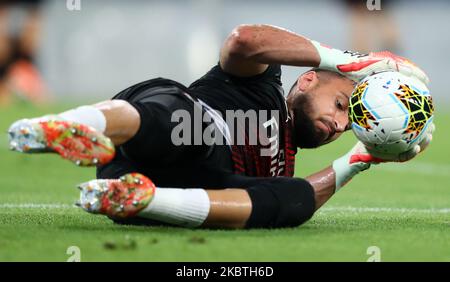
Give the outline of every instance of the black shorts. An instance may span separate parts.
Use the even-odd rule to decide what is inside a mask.
[[[97,178],[117,178],[124,174],[132,172],[140,172],[154,181],[158,187],[223,187],[222,176],[232,174],[232,164],[230,148],[226,145],[199,145],[174,145],[171,138],[172,129],[178,124],[171,121],[172,113],[177,110],[186,110],[192,117],[194,113],[194,103],[193,98],[189,96],[182,85],[170,80],[158,78],[146,81],[133,86],[117,94],[113,99],[125,100],[133,106],[140,113],[141,125],[136,135],[126,143],[116,148],[116,156],[112,162],[98,168],[97,173]],[[210,124],[203,123],[201,130]],[[194,135],[198,129],[191,128]],[[194,144],[194,140],[190,143]]]

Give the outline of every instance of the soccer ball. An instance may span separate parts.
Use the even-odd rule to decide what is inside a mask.
[[[430,93],[426,86],[421,82],[397,72],[382,72],[365,77],[355,88],[350,99],[349,108],[349,115],[352,125],[352,130],[358,139],[363,142],[371,154],[377,157],[388,159],[408,150],[423,140],[427,128],[432,122],[434,109]]]

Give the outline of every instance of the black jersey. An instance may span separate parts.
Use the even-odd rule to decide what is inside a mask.
[[[262,118],[262,122],[267,121],[269,136],[264,136],[267,132],[256,132],[259,138],[265,138],[271,140],[263,144],[251,144],[249,135],[253,133],[247,124],[242,127],[246,134],[245,144],[239,144],[234,138],[230,147],[232,152],[235,173],[251,176],[271,177],[269,176],[293,176],[296,149],[292,142],[291,133],[291,124],[288,118],[288,112],[281,81],[281,69],[279,65],[270,65],[264,73],[255,76],[243,78],[234,76],[224,72],[218,64],[204,76],[190,85],[189,92],[197,98],[203,101],[212,108],[219,111],[224,118],[227,111],[241,110],[245,112],[252,109],[259,116],[263,110],[267,112],[267,117]],[[232,133],[236,136],[239,129],[237,125]],[[274,111],[279,114],[274,118]]]

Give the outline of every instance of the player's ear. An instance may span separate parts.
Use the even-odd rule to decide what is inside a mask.
[[[316,72],[312,70],[311,70],[304,73],[298,78],[297,85],[297,90],[303,92],[307,92],[316,86],[317,86],[318,82],[318,76]]]

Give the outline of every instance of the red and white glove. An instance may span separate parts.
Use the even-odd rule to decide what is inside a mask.
[[[369,151],[362,142],[358,141],[356,144],[347,154],[333,162],[332,166],[335,172],[336,180],[336,191],[338,190],[354,177],[358,173],[367,169],[373,164],[377,164],[385,162],[405,162],[410,160],[426,149],[426,147],[430,144],[435,127],[433,123],[431,123],[426,130],[425,135],[420,143],[409,150],[398,155],[393,155],[388,158],[384,158],[376,157],[376,153]]]
[[[396,55],[388,51],[378,52],[372,52],[368,54],[362,54],[357,52],[347,51],[343,51],[329,47],[311,39],[311,42],[317,50],[321,59],[319,68],[336,72],[341,74],[356,82],[358,82],[367,76],[376,73],[384,71],[397,71],[407,76],[416,78],[426,84],[429,84],[429,79],[423,70],[407,59]]]

